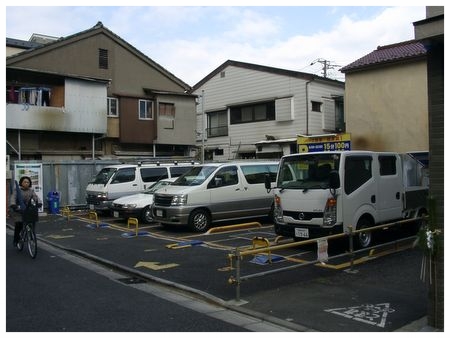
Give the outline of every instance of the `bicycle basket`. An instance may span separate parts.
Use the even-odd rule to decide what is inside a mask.
[[[28,223],[30,223],[37,222],[39,217],[38,214],[38,207],[35,205],[28,205],[26,209],[24,211],[22,215],[23,222]]]

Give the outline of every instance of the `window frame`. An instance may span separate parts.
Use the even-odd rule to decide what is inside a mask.
[[[138,106],[138,119],[141,120],[154,120],[154,101],[152,100],[143,99],[139,99]],[[145,105],[145,112],[144,110],[145,117],[142,117],[141,112],[141,103],[144,103]],[[148,106],[149,102],[151,108],[150,117],[147,116],[148,112]]]
[[[220,110],[209,112],[205,115],[207,115],[207,137],[209,138],[225,136],[228,136],[228,112],[225,108],[225,110]],[[210,118],[214,116],[218,117],[217,118],[217,127],[215,126],[211,126],[211,121],[213,120]],[[221,115],[225,116],[225,124],[220,124],[220,116],[223,116]]]
[[[271,121],[276,121],[275,106],[275,100],[268,100],[270,101],[265,101],[242,105],[238,105],[230,107],[230,125]],[[265,107],[264,118],[258,118],[258,115],[262,116],[260,111],[258,111],[258,108],[263,106]]]
[[[107,117],[119,117],[119,102],[118,98],[112,97],[107,97]],[[111,102],[114,101],[115,101],[115,108],[116,112],[114,113],[112,113],[112,111],[111,106],[112,108]]]
[[[322,111],[322,107],[323,103],[319,101],[317,101],[311,100],[311,111],[313,112],[317,112],[321,113]]]
[[[166,102],[158,102],[158,108],[159,116],[162,117],[170,119],[175,119],[176,109],[175,110],[175,105],[174,103]],[[166,107],[171,107],[171,108],[168,114],[166,108]],[[164,109],[161,108],[164,107]]]

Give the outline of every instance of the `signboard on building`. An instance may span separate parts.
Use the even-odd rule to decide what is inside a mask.
[[[32,183],[32,187],[37,195],[43,203],[43,178],[42,163],[15,163],[14,168],[14,179],[19,183],[20,178],[24,176],[30,177]],[[43,211],[42,207],[39,211]]]
[[[302,135],[298,135],[297,140],[298,152],[301,153],[315,152],[328,151],[346,151],[351,150],[351,138],[349,133],[344,133],[342,134],[334,134],[316,135],[308,136]]]

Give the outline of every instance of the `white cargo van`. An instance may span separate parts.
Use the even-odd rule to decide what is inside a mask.
[[[417,217],[426,212],[426,202],[428,191],[427,159],[428,153],[407,153],[403,154],[386,152],[354,151],[342,152],[317,152],[288,155],[281,158],[274,194],[274,225],[276,234],[299,239],[309,239],[348,231],[350,226],[355,230],[361,229],[398,220]],[[368,247],[372,241],[371,231],[358,233],[356,244],[360,247]],[[266,182],[266,188],[270,188],[270,182]]]
[[[102,168],[99,172],[89,184],[86,189],[86,201],[90,210],[103,211],[109,211],[112,203],[116,199],[123,196],[139,193],[143,191],[159,180],[168,178],[177,177],[188,171],[193,165],[193,163],[184,163],[162,164],[157,163],[155,164],[145,164],[139,165],[127,164],[113,165]]]
[[[232,163],[213,163],[195,166],[170,185],[162,188],[155,193],[152,211],[154,220],[164,225],[187,225],[196,232],[203,232],[209,229],[212,224],[218,221],[263,217],[270,216],[273,202],[273,195],[267,194],[264,182],[267,174],[274,183],[279,162],[234,162]]]

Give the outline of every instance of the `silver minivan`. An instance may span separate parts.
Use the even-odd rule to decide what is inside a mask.
[[[155,193],[152,211],[154,220],[164,225],[187,225],[195,232],[203,232],[209,229],[214,222],[225,221],[270,216],[273,205],[273,194],[267,192],[264,184],[266,175],[270,176],[271,181],[275,183],[278,166],[278,162],[231,162],[229,163],[212,163],[194,166],[170,185],[162,188]]]

